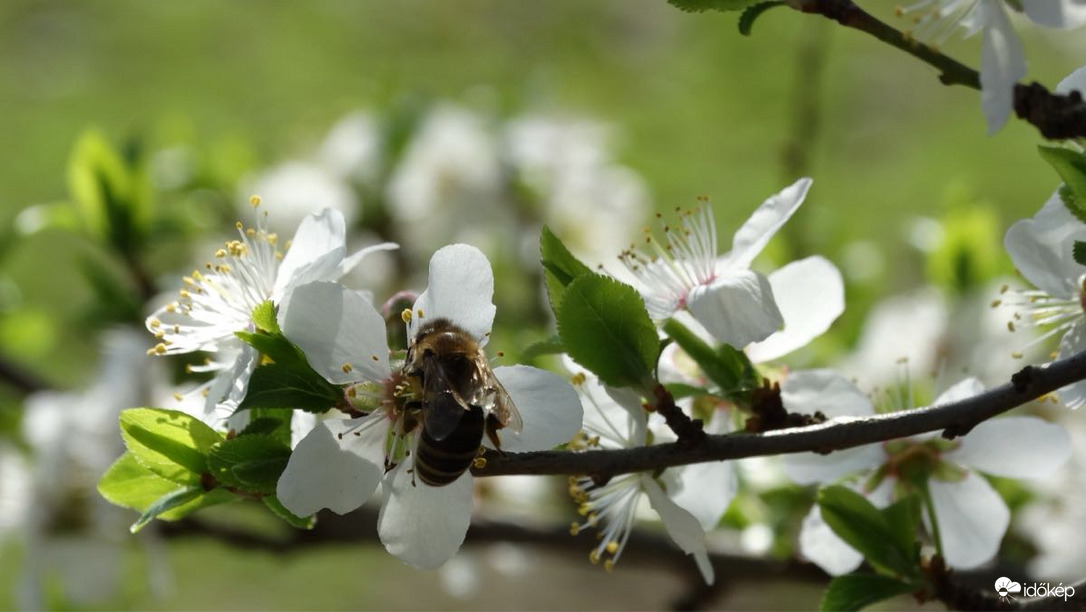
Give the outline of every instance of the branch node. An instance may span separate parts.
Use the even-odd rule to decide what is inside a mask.
[[[1027,393],[1029,389],[1033,386],[1036,369],[1034,366],[1026,366],[1011,376],[1011,383],[1016,393],[1023,394]]]
[[[813,415],[808,415],[788,412],[783,405],[779,382],[773,382],[763,377],[762,385],[751,392],[750,404],[753,415],[746,420],[745,431],[753,433],[762,433],[774,430],[806,426],[825,422],[826,418],[821,412],[817,412]]]

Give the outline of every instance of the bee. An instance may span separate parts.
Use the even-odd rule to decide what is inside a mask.
[[[415,457],[415,474],[428,486],[442,486],[453,482],[469,468],[478,454],[484,433],[499,451],[498,429],[506,428],[519,433],[523,424],[521,417],[507,392],[494,374],[482,349],[471,335],[445,318],[437,318],[423,325],[408,350],[402,373],[419,392],[414,402],[421,410],[422,430]]]

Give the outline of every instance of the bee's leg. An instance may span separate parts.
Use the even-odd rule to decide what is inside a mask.
[[[493,414],[489,414],[486,419],[485,426],[485,432],[488,438],[499,453],[504,456],[505,454],[501,449],[501,445],[498,436],[498,430],[502,428],[503,426],[499,420]]]

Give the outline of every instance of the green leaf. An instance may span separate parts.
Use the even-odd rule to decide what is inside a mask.
[[[1075,261],[1081,265],[1086,266],[1086,242],[1076,240],[1073,245],[1072,254]]]
[[[843,612],[860,610],[865,607],[883,600],[917,590],[914,585],[888,576],[864,574],[854,574],[835,577],[829,584],[820,603],[820,610],[827,612]]]
[[[107,471],[98,483],[98,491],[107,500],[113,504],[143,512],[147,510],[158,500],[184,487],[179,487],[177,483],[163,478],[141,465],[130,452],[121,456]],[[199,509],[212,505],[229,502],[237,499],[233,494],[221,489],[215,489],[192,499],[188,502],[160,512],[156,517],[162,520],[176,520]]]
[[[675,400],[691,397],[705,395],[708,393],[705,389],[695,386],[682,383],[667,383],[664,386]]]
[[[76,143],[68,168],[69,189],[76,208],[89,234],[115,248],[118,252],[127,256],[137,255],[138,248],[149,234],[152,216],[149,177],[138,165],[138,152],[127,151],[123,157],[100,132],[92,130],[84,133]]]
[[[551,231],[547,226],[543,226],[540,237],[541,264],[544,270],[544,278],[552,311],[556,312],[565,289],[574,279],[580,276],[593,273],[589,267],[577,259]]]
[[[917,533],[921,519],[922,508],[920,498],[915,495],[910,495],[897,501],[881,511],[894,536],[897,547],[904,552],[912,551],[913,569],[919,569],[919,550],[917,540]],[[916,576],[915,572],[907,575]]]
[[[906,549],[899,547],[899,538],[883,514],[867,498],[844,486],[836,485],[823,488],[819,491],[817,501],[823,519],[836,535],[864,556],[871,565],[890,573],[909,576],[916,574],[914,550],[911,545]]]
[[[527,361],[543,355],[559,354],[565,352],[565,349],[558,334],[554,335],[546,339],[534,342],[526,347],[521,353],[521,357],[523,361]]]
[[[595,274],[587,274],[576,278],[567,286],[556,314],[559,335],[569,355],[580,364],[593,372],[608,386],[647,388],[651,383],[660,348],[656,330],[638,293],[631,287],[611,278]]]
[[[149,507],[144,512],[130,528],[131,533],[137,533],[148,523],[157,516],[190,503],[205,493],[201,487],[197,486],[180,488],[163,496],[157,500]]]
[[[685,12],[697,13],[709,11],[729,12],[743,10],[759,1],[760,0],[668,0],[669,4]]]
[[[1038,149],[1043,159],[1050,164],[1062,180],[1073,197],[1062,197],[1063,201],[1071,214],[1081,221],[1086,222],[1086,154],[1064,148],[1039,145]]]
[[[277,516],[292,526],[297,528],[306,529],[312,529],[316,523],[316,516],[312,515],[307,517],[298,517],[284,507],[275,495],[267,495],[262,498],[262,502]]]
[[[285,409],[299,409],[311,412],[322,413],[333,407],[343,398],[339,389],[311,370],[305,372],[276,363],[270,363],[256,368],[250,380],[245,397],[238,406],[238,411],[254,408]]]
[[[234,332],[237,337],[279,365],[286,366],[301,370],[312,370],[302,352],[281,334],[275,334],[244,332]]]
[[[212,446],[222,440],[223,436],[192,416],[176,411],[152,408],[136,408],[123,411],[120,416],[121,433],[127,447],[137,461],[146,468],[165,479],[182,484],[197,484],[206,469],[206,456]]]
[[[207,463],[209,470],[214,477],[226,485],[261,494],[271,494],[275,492],[277,481],[285,468],[291,453],[290,446],[269,435],[253,435],[241,436],[221,442],[212,449]]]
[[[253,435],[268,435],[288,445],[291,439],[290,422],[292,418],[292,413],[281,410],[270,410],[257,408],[251,411],[249,424],[237,436],[242,437]]]
[[[267,300],[253,309],[251,317],[253,322],[258,329],[272,335],[281,335],[281,331],[278,325],[277,319],[277,315],[275,306],[271,300]]]
[[[741,401],[745,398],[749,404],[749,392],[758,385],[757,372],[744,353],[724,343],[715,349],[676,320],[671,318],[662,326],[665,333],[688,355],[694,360],[709,379],[719,387],[722,396]]]
[[[762,2],[748,6],[743,12],[739,19],[738,26],[740,34],[748,37],[751,33],[754,21],[769,9],[786,4],[779,0]]]

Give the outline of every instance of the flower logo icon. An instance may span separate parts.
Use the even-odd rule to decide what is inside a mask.
[[[1021,584],[1006,577],[1002,577],[996,580],[994,587],[1001,601],[1005,603],[1015,599],[1012,594],[1021,593],[1022,589]]]

